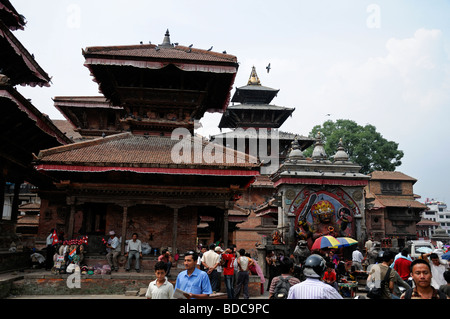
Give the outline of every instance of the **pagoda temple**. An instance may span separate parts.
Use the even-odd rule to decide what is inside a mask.
[[[231,100],[232,104],[228,106],[222,117],[218,126],[220,129],[227,128],[232,129],[232,131],[212,136],[211,140],[226,145],[232,140],[235,150],[241,145],[245,145],[244,150],[238,150],[258,156],[263,163],[262,174],[269,174],[274,172],[285,158],[289,150],[291,142],[297,137],[302,149],[309,147],[314,141],[314,139],[290,133],[284,132],[278,130],[283,124],[292,114],[295,110],[295,108],[286,107],[270,104],[277,95],[280,90],[267,87],[262,85],[254,66],[253,65],[247,85],[241,87],[237,87]],[[258,154],[252,154],[253,150]]]
[[[74,144],[42,150],[35,163],[36,170],[52,178],[58,190],[39,189],[42,201],[39,233],[43,236],[50,228],[56,228],[71,238],[83,235],[89,235],[89,252],[101,252],[101,239],[112,229],[122,237],[122,251],[126,239],[136,232],[141,240],[158,249],[169,248],[174,252],[196,248],[199,229],[203,223],[209,223],[214,241],[223,241],[226,245],[236,222],[229,214],[236,201],[259,173],[259,163],[249,155],[214,145],[194,133],[195,123],[207,112],[223,111],[229,103],[230,93],[238,67],[236,56],[171,43],[168,30],[161,45],[147,44],[119,46],[88,47],[82,51],[86,65],[104,96],[66,97],[54,97],[55,105],[73,125],[82,138]],[[234,160],[215,161],[218,150]]]
[[[20,200],[19,195],[22,184],[31,184],[37,187],[53,187],[52,181],[46,176],[34,170],[32,163],[34,157],[40,150],[71,143],[70,139],[57,128],[47,115],[42,114],[31,102],[14,88],[18,85],[35,87],[50,86],[50,77],[38,64],[34,57],[14,35],[13,31],[20,31],[25,29],[26,19],[6,0],[0,0],[0,7],[0,131],[0,215],[2,219],[0,223],[0,248],[9,247],[12,238],[16,241],[15,228],[19,211]],[[5,195],[6,186],[15,188],[12,203],[5,203]],[[6,207],[11,207],[9,212],[4,211]]]
[[[257,157],[262,164],[260,174],[236,203],[234,213],[247,216],[247,220],[239,225],[239,229],[236,233],[235,241],[239,247],[242,247],[256,254],[255,243],[261,243],[263,238],[270,237],[277,228],[278,212],[276,208],[272,211],[257,215],[256,210],[261,207],[267,205],[271,201],[276,190],[269,176],[277,170],[289,153],[292,141],[296,139],[303,151],[312,144],[315,139],[278,130],[296,109],[294,108],[279,106],[271,104],[273,99],[277,96],[279,90],[262,85],[255,67],[253,66],[246,86],[237,87],[231,100],[232,104],[228,106],[221,119],[219,125],[219,129],[231,129],[231,131],[212,136],[211,141]]]

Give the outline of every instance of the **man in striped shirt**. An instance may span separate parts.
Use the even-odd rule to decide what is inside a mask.
[[[313,254],[307,258],[303,267],[303,273],[306,278],[306,280],[291,287],[288,295],[288,299],[343,299],[341,295],[336,290],[336,289],[320,280],[326,268],[326,261],[319,255]]]

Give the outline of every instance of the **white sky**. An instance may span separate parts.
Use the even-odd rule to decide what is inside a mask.
[[[329,119],[350,119],[361,125],[372,124],[387,139],[399,143],[399,148],[405,152],[402,165],[397,170],[418,179],[413,191],[424,199],[432,198],[446,202],[450,201],[449,136],[447,124],[450,118],[450,8],[450,1],[387,0],[379,1],[350,0],[294,1],[213,1],[159,1],[137,0],[122,1],[10,0],[18,12],[25,16],[28,22],[24,31],[14,31],[15,35],[36,59],[41,66],[52,78],[51,88],[17,87],[40,111],[55,119],[64,118],[53,106],[52,97],[70,95],[99,95],[98,88],[84,65],[81,49],[89,46],[138,44],[142,41],[160,44],[168,27],[173,42],[206,49],[212,46],[214,51],[236,55],[240,64],[235,83],[237,87],[245,85],[254,64],[262,84],[280,90],[272,104],[296,108],[293,116],[286,121],[280,130],[307,135],[313,127]],[[217,134],[221,114],[206,114],[202,121],[203,128],[198,132],[206,136]],[[265,67],[270,62],[272,67],[270,73],[266,73]]]

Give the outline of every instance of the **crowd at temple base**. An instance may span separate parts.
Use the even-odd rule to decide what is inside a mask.
[[[378,242],[369,239],[361,250],[358,245],[336,248],[323,248],[310,251],[300,242],[292,255],[277,254],[273,251],[268,252],[264,262],[268,268],[269,277],[265,276],[260,266],[261,262],[252,257],[245,250],[234,245],[223,247],[223,242],[211,243],[208,247],[200,246],[183,254],[173,256],[168,249],[162,250],[152,270],[156,279],[150,282],[145,296],[149,299],[208,299],[213,294],[225,289],[227,299],[249,299],[249,276],[259,276],[261,285],[261,295],[266,289],[269,299],[342,299],[346,298],[395,299],[448,299],[450,295],[449,246],[438,241],[433,248],[422,247],[419,255],[411,256],[411,247],[404,247],[397,253],[389,249],[380,249]],[[113,230],[104,241],[108,264],[101,270],[94,270],[84,264],[85,248],[88,242],[87,236],[80,239],[59,242],[55,232],[51,232],[47,239],[47,256],[40,261],[47,269],[57,274],[78,272],[85,276],[115,272],[119,271],[120,241]],[[126,241],[124,270],[140,272],[140,262],[143,256],[143,246],[136,232]],[[183,257],[184,270],[174,275],[172,264]],[[364,290],[356,295],[358,277],[365,277],[366,284]],[[345,258],[349,253],[350,248],[351,258]],[[175,278],[172,282],[167,278]],[[344,255],[343,249],[348,249]]]

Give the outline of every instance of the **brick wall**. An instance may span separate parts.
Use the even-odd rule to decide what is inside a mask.
[[[258,233],[258,228],[260,228],[262,222],[261,217],[257,217],[255,213],[252,210],[246,222],[238,224],[239,230],[236,231],[235,238],[235,243],[238,249],[242,248],[249,252],[255,257],[257,253],[255,243],[263,243],[262,235]],[[240,207],[257,207],[272,198],[274,189],[270,188],[249,188],[243,196],[237,203]]]
[[[139,239],[158,249],[172,247],[173,225],[173,209],[163,206],[141,205],[137,205],[128,208],[126,239],[131,239],[133,233],[138,233]],[[44,199],[42,199],[41,214],[38,233],[38,240],[44,241],[50,230],[55,227],[59,230],[64,229],[68,223],[68,216],[70,209],[64,202]],[[178,217],[177,246],[180,253],[195,248],[197,233],[197,211],[195,207],[187,207],[179,210]],[[110,230],[114,230],[119,237],[121,236],[123,211],[122,207],[115,205],[107,205],[106,212],[106,217],[105,236]],[[79,232],[82,227],[83,221],[83,206],[77,206],[74,223],[74,238],[84,235]]]
[[[100,294],[104,295],[113,294],[123,294],[127,291],[132,290],[137,290],[148,287],[149,283],[155,279],[154,275],[138,276],[132,276],[128,274],[100,275],[81,275],[80,288],[69,288],[67,284],[69,274],[59,275],[37,273],[25,275],[23,279],[12,282],[5,289],[10,289],[9,294],[16,295],[77,295]],[[250,297],[261,296],[261,285],[259,276],[250,276],[249,281],[249,293]],[[222,277],[220,292],[226,293],[226,286]],[[176,278],[168,280],[175,286]]]

